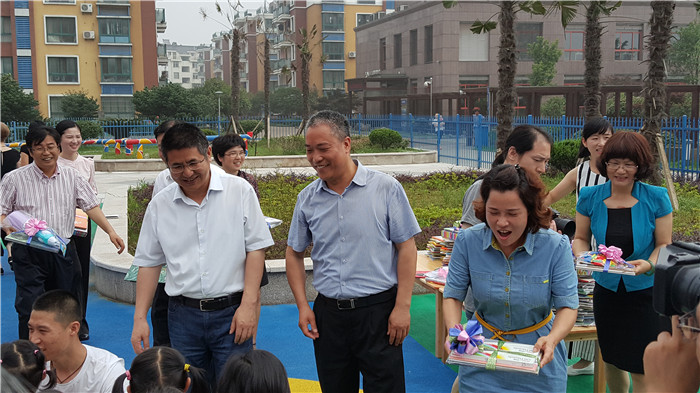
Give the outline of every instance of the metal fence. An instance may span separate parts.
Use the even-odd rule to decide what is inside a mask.
[[[488,169],[495,158],[496,146],[496,118],[479,116],[454,116],[437,121],[432,117],[421,117],[409,115],[352,115],[349,119],[353,133],[360,135],[368,135],[371,130],[384,127],[399,131],[404,139],[409,139],[413,148],[436,150],[438,154],[438,161],[480,169]],[[700,121],[683,116],[679,118],[669,118],[663,123],[662,130],[669,165],[674,175],[696,178],[700,176]],[[556,142],[568,139],[580,140],[584,122],[583,118],[568,118],[564,116],[557,118],[543,118],[531,116],[514,117],[513,126],[528,124],[537,126],[547,131]],[[643,118],[608,118],[615,130],[624,130],[639,131],[643,125]]]
[[[367,136],[375,128],[389,128],[397,131],[410,142],[410,147],[438,151],[438,161],[480,169],[488,169],[495,157],[496,145],[496,119],[492,117],[476,116],[462,116],[446,117],[437,122],[433,117],[421,117],[409,115],[348,115],[352,135]],[[700,174],[700,120],[685,117],[665,119],[662,129],[669,165],[674,175],[686,176],[697,178]],[[568,139],[580,139],[584,118],[574,117],[546,118],[527,116],[514,118],[513,125],[530,124],[538,126],[549,132],[555,142]],[[157,124],[150,120],[111,120],[77,119],[94,121],[101,126],[101,138],[139,138],[152,137]],[[297,116],[273,116],[270,121],[269,138],[276,138],[295,135],[302,120]],[[225,118],[189,118],[180,120],[195,124],[209,135],[218,135],[227,131],[230,126],[230,120]],[[644,123],[642,118],[607,118],[616,130],[628,130],[639,131]],[[24,140],[29,123],[10,122],[11,135],[7,142],[18,142]],[[240,117],[242,121],[254,121],[260,130],[264,126],[258,117]],[[256,138],[263,138],[265,133],[259,133]],[[51,127],[57,122],[50,122]]]

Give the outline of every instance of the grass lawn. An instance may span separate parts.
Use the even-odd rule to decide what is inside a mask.
[[[402,183],[422,231],[416,238],[418,248],[424,250],[429,237],[439,234],[442,228],[452,226],[453,222],[461,218],[463,194],[479,174],[469,171],[451,172],[434,173],[416,177],[404,175],[396,177]],[[271,230],[275,244],[267,250],[266,259],[277,259],[284,258],[287,236],[296,198],[299,192],[316,177],[293,175],[270,174],[258,178],[261,208],[264,214],[283,220],[283,224]],[[673,240],[700,241],[700,192],[698,185],[689,183],[683,185],[677,184],[680,209],[674,213]],[[129,191],[129,230],[128,239],[129,249],[133,254],[140,228],[140,218],[151,195],[150,188],[139,192],[139,189],[150,187],[144,185]],[[573,219],[575,215],[575,194],[572,193],[553,205],[564,217]],[[549,190],[562,180],[563,175],[542,177]],[[137,199],[133,195],[140,195]]]
[[[271,139],[269,149],[266,140],[250,143],[248,157],[259,156],[298,155],[305,155],[304,136],[291,136]],[[397,152],[420,151],[416,149],[404,148],[383,149],[377,146],[371,145],[368,137],[352,136],[352,153],[374,153]],[[103,145],[83,145],[78,152],[83,155],[100,155],[104,159],[136,159],[137,157],[135,150],[129,157],[125,153],[125,146],[121,146],[122,153],[117,156],[114,152],[114,146],[110,145],[109,152],[105,153]],[[153,144],[145,144],[143,147],[144,158],[159,158],[157,146]]]

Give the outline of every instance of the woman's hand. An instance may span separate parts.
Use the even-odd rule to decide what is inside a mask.
[[[553,354],[556,347],[559,342],[549,335],[539,338],[535,344],[533,350],[534,353],[541,352],[541,359],[540,366],[543,367],[550,362],[553,358]]]
[[[635,275],[638,275],[646,273],[650,271],[652,267],[650,263],[647,260],[639,259],[638,260],[628,261],[627,262],[635,267],[634,268]]]

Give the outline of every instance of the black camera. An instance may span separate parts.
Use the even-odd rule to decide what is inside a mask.
[[[570,240],[574,238],[576,228],[576,224],[574,220],[566,219],[560,217],[560,212],[552,208],[550,208],[552,211],[552,220],[555,222],[557,230],[562,232],[561,233],[567,236]]]
[[[653,306],[658,313],[668,316],[684,314],[695,309],[700,301],[700,242],[676,242],[660,249],[656,270],[653,289]]]

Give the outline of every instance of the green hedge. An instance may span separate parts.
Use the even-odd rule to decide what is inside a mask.
[[[386,128],[379,128],[372,131],[369,136],[370,142],[374,145],[381,146],[384,150],[392,147],[399,147],[403,144],[403,139],[399,132]]]

